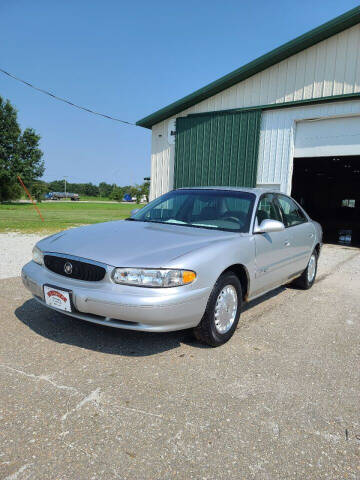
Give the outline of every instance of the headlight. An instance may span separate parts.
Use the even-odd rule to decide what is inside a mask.
[[[35,245],[32,251],[32,255],[33,261],[39,264],[39,265],[43,265],[44,263],[43,254],[40,249],[36,246]]]
[[[126,268],[116,268],[113,272],[112,277],[115,283],[122,284],[146,287],[174,287],[192,283],[196,277],[196,273],[188,270],[162,269],[148,269]]]

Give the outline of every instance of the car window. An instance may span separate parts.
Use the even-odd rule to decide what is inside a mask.
[[[225,197],[202,196],[194,198],[193,206],[190,215],[190,219],[194,221],[198,220],[198,216],[209,219],[214,219],[218,217],[225,218],[234,218],[238,219],[242,222],[245,222],[247,217],[251,214],[251,208],[252,206],[248,199],[233,197]]]
[[[183,207],[183,199],[179,197],[172,197],[161,203],[155,206],[152,210],[148,210],[144,216],[148,220],[166,220],[173,216],[177,215],[181,207]]]
[[[225,199],[225,203],[227,208],[229,212],[241,212],[245,214],[249,214],[249,203],[246,199],[234,197],[228,197],[226,198]]]
[[[130,220],[137,221],[144,221],[162,223],[170,223],[174,225],[190,226],[200,228],[207,228],[241,232],[248,232],[250,225],[252,212],[254,207],[255,195],[249,192],[225,190],[205,189],[180,189],[164,195],[151,202],[145,207],[131,217]]]
[[[307,221],[306,217],[294,201],[290,198],[282,195],[278,195],[278,199],[283,216],[285,226],[288,227],[294,226],[303,223]]]
[[[280,211],[278,206],[274,200],[274,195],[270,194],[266,194],[260,199],[257,210],[257,215],[256,213],[258,224],[260,225],[262,221],[266,219],[270,219],[279,221],[283,222]]]
[[[220,206],[219,198],[215,198],[204,196],[202,197],[198,197],[194,198],[194,199],[191,211],[191,217],[195,217],[201,214],[201,212],[208,212],[208,215],[212,215],[210,214],[216,215],[216,212],[219,210]]]

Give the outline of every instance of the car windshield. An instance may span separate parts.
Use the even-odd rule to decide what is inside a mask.
[[[136,213],[128,220],[171,224],[184,226],[241,232],[248,232],[250,226],[251,216],[255,199],[255,195],[251,193],[241,191],[202,189],[183,189],[170,192],[156,199]]]

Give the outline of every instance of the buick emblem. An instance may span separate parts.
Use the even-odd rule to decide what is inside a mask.
[[[66,262],[64,265],[64,272],[69,275],[72,273],[73,269],[73,267],[71,263],[70,262]]]

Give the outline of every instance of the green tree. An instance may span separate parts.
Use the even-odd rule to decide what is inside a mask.
[[[36,134],[34,130],[30,128],[25,129],[22,133],[17,120],[17,112],[10,102],[0,97],[0,201],[9,200],[20,197],[21,189],[19,188],[17,176],[20,175],[25,184],[31,188],[34,181],[42,176],[44,172],[44,162],[41,160],[42,156],[42,152],[39,148],[39,144],[40,136]]]
[[[123,201],[124,194],[127,192],[124,193],[124,189],[115,185],[114,185],[111,192],[110,197],[111,199],[119,202]]]
[[[84,195],[91,196],[98,196],[99,194],[99,190],[98,186],[94,185],[91,183],[87,183],[83,185],[84,191],[82,192]]]
[[[146,201],[149,202],[150,184],[150,177],[146,177],[144,178],[144,182],[141,186],[141,193],[146,197]]]
[[[136,198],[136,203],[140,203],[142,195],[142,185],[135,184],[135,185],[136,186],[132,187],[132,191],[131,196]]]
[[[57,180],[49,182],[48,186],[49,188],[49,192],[60,192],[64,191],[64,180]]]
[[[101,197],[109,197],[111,194],[113,187],[113,185],[108,184],[105,182],[100,182],[99,185],[99,193]]]
[[[33,197],[38,201],[36,202],[40,202],[44,199],[44,195],[48,190],[48,186],[46,182],[40,180],[40,181],[33,182],[32,186],[31,187],[31,193]]]

